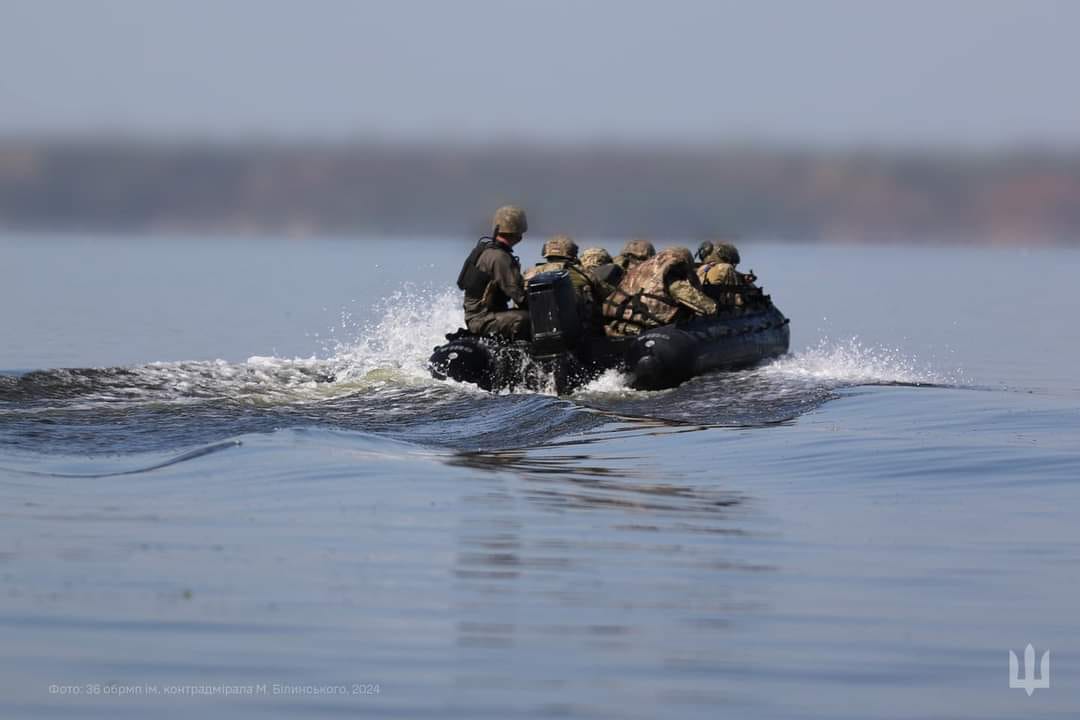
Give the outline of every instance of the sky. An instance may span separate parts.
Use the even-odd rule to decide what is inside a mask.
[[[1080,0],[668,0],[663,2],[416,0],[0,0],[0,135],[127,134],[180,138],[320,140],[378,137],[406,140],[717,143],[748,142],[825,146],[1054,145],[1080,147]]]

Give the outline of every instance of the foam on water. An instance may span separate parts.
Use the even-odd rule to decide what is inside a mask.
[[[899,348],[868,345],[861,342],[857,336],[839,342],[824,337],[816,346],[784,356],[753,371],[767,377],[779,379],[808,380],[832,386],[881,385],[966,385],[961,370],[943,373],[936,370],[929,364]]]
[[[408,285],[380,301],[369,314],[378,320],[353,324],[348,313],[343,313],[341,327],[333,329],[324,357],[292,357],[253,356],[239,364],[222,360],[153,362],[133,367],[81,370],[59,369],[30,373],[18,378],[4,379],[13,386],[0,388],[13,399],[79,398],[112,406],[151,403],[186,403],[220,399],[256,405],[319,401],[341,397],[371,386],[431,384],[426,362],[433,347],[444,341],[444,335],[460,325],[460,301],[450,289],[422,289]]]
[[[149,402],[186,403],[220,399],[251,405],[318,402],[343,397],[362,390],[383,387],[403,388],[433,385],[426,363],[432,349],[462,323],[459,294],[453,288],[407,284],[376,303],[364,316],[372,319],[357,321],[343,310],[339,326],[332,328],[324,343],[323,357],[291,358],[252,356],[245,362],[163,362],[100,371],[54,370],[32,375],[39,399],[82,399],[114,406]],[[892,384],[921,385],[963,384],[961,373],[943,374],[901,349],[867,345],[855,337],[840,341],[822,339],[817,345],[786,356],[744,374],[767,381],[774,393],[811,384],[827,387]],[[626,375],[610,369],[577,393],[582,400],[600,395],[612,400],[644,396],[628,387]],[[439,386],[477,392],[477,388],[446,382]]]
[[[628,385],[629,377],[625,374],[616,369],[610,369],[605,371],[598,377],[579,390],[579,392],[587,394],[599,393],[615,395],[637,392]]]
[[[669,390],[651,393],[631,389],[624,374],[611,369],[568,398],[556,399],[553,385],[540,394],[523,390],[492,395],[473,385],[432,379],[426,365],[430,352],[461,324],[460,294],[450,288],[406,285],[378,302],[357,322],[346,312],[324,343],[320,356],[285,358],[252,355],[244,362],[160,362],[125,368],[44,370],[0,379],[0,413],[10,420],[7,443],[34,450],[47,445],[78,452],[165,450],[225,440],[238,434],[301,426],[335,427],[409,439],[424,444],[478,447],[543,443],[577,428],[593,426],[601,415],[654,421],[735,426],[758,425],[790,420],[836,397],[835,389],[859,385],[956,385],[956,379],[936,372],[902,349],[869,346],[854,338],[839,342],[822,340],[818,345],[747,371],[707,374]],[[87,437],[79,430],[88,423],[110,428],[110,433]],[[514,439],[504,432],[515,427]]]
[[[375,372],[394,371],[403,378],[430,380],[426,362],[433,348],[445,342],[445,335],[462,325],[462,313],[459,293],[449,287],[435,288],[406,284],[401,289],[382,299],[372,309],[371,315],[379,319],[372,322],[353,323],[350,316],[344,315],[339,329],[348,337],[334,337],[327,347],[338,376],[343,379],[362,377]]]

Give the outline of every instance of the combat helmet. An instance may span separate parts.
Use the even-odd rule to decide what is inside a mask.
[[[594,247],[585,249],[580,255],[580,260],[581,264],[584,268],[589,269],[603,265],[609,264],[613,262],[611,255],[603,248],[597,247]]]
[[[528,225],[526,215],[524,210],[517,206],[507,205],[499,208],[495,211],[492,221],[493,235],[503,234],[522,235],[528,231]]]
[[[672,258],[680,264],[683,264],[691,266],[693,265],[693,257],[688,248],[677,246],[675,247],[667,248],[661,252],[667,256]]]
[[[555,257],[570,259],[578,257],[578,247],[571,237],[565,234],[559,234],[550,238],[544,243],[541,254],[544,258]]]
[[[644,260],[656,255],[656,251],[654,245],[647,240],[641,239],[632,239],[625,244],[622,251],[622,255],[634,257],[635,259]]]
[[[704,262],[713,253],[715,246],[713,242],[706,240],[701,243],[697,249],[696,256],[700,262]]]
[[[717,243],[708,257],[711,261],[726,263],[733,265],[738,265],[741,259],[738,250],[733,244],[727,243]]]

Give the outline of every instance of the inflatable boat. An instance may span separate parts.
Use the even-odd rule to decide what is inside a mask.
[[[477,336],[462,328],[446,336],[447,342],[435,348],[428,365],[433,377],[471,383],[490,391],[519,388],[567,394],[613,368],[627,374],[634,389],[655,390],[673,387],[708,371],[742,369],[787,352],[790,338],[789,321],[757,287],[705,287],[706,292],[718,296],[735,292],[741,299],[741,306],[713,315],[648,330],[632,337],[613,337],[585,333],[577,313],[574,290],[565,270],[536,275],[528,284],[532,341],[512,341],[490,336]]]

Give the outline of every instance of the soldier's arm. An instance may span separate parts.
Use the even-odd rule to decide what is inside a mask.
[[[520,307],[525,307],[527,299],[524,287],[524,282],[520,271],[509,256],[504,253],[494,265],[492,274],[496,283],[502,291]]]
[[[571,276],[572,281],[579,294],[586,295],[592,300],[600,301],[607,297],[614,290],[612,286],[594,276],[590,271],[586,270],[578,264],[570,264],[567,269]]]
[[[689,281],[684,279],[671,281],[668,287],[669,295],[681,304],[701,315],[716,315],[718,308],[716,302],[706,295]]]

